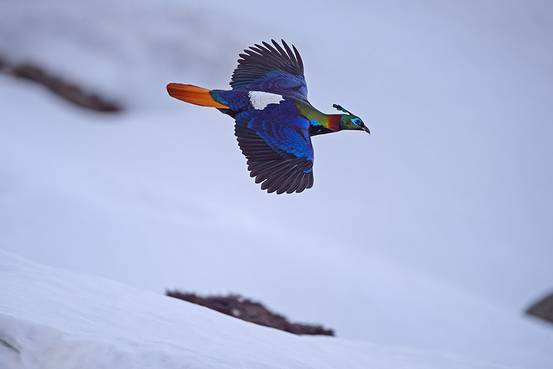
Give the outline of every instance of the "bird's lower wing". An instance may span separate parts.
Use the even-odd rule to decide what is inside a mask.
[[[262,183],[261,188],[269,192],[284,193],[301,192],[313,186],[313,150],[309,133],[309,121],[297,114],[297,110],[291,101],[286,100],[278,104],[271,104],[262,110],[252,109],[241,113],[236,116],[235,134],[242,152],[246,157],[250,175],[255,178],[256,183]]]

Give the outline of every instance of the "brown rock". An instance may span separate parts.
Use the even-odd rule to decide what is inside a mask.
[[[334,331],[319,325],[315,325],[289,322],[284,316],[271,311],[262,304],[243,297],[239,295],[232,294],[224,296],[200,296],[193,293],[187,293],[176,290],[172,291],[168,290],[165,295],[200,305],[233,317],[257,324],[281,330],[300,335],[321,335],[334,336]]]
[[[553,323],[553,292],[552,294],[547,295],[527,309],[526,313],[552,323]]]
[[[102,97],[66,79],[51,73],[39,66],[31,63],[11,63],[5,58],[0,55],[0,73],[5,73],[12,76],[34,82],[46,88],[53,93],[69,102],[86,109],[102,112],[118,112],[122,110],[122,106],[115,102]]]

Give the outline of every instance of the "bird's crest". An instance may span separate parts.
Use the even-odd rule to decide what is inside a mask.
[[[354,115],[351,112],[344,108],[340,105],[336,104],[333,104],[333,107],[338,110],[346,113],[350,115]]]

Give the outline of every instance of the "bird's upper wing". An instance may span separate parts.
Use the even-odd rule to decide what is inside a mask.
[[[284,100],[277,104],[270,104],[262,110],[253,109],[239,113],[236,117],[235,132],[241,151],[247,157],[248,170],[257,183],[263,182],[261,188],[270,192],[285,193],[301,192],[307,188],[311,188],[313,184],[313,149],[309,133],[309,121],[298,114],[297,109],[292,101]]]
[[[230,86],[234,89],[239,89],[263,91],[303,100],[307,101],[307,88],[305,80],[303,62],[299,53],[293,44],[291,49],[286,42],[282,39],[282,45],[271,39],[272,45],[266,42],[262,42],[262,45],[256,44],[243,52],[240,56],[237,67],[234,71],[231,79]]]

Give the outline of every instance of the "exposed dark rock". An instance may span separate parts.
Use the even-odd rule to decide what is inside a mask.
[[[122,110],[122,106],[115,102],[104,98],[95,93],[88,91],[75,83],[53,74],[34,64],[28,63],[20,63],[22,64],[11,63],[5,58],[0,55],[0,72],[19,78],[31,81],[43,86],[58,96],[82,108],[88,109],[101,112],[118,112]]]
[[[547,295],[540,300],[529,307],[526,312],[528,314],[542,319],[551,323],[553,323],[553,293],[549,293],[551,294]]]
[[[176,290],[173,291],[167,290],[166,295],[172,297],[200,305],[237,318],[250,322],[300,335],[321,335],[334,336],[334,331],[318,325],[295,323],[289,322],[284,316],[275,313],[271,311],[262,304],[243,297],[239,295],[213,296],[200,296],[193,293],[187,293]]]

